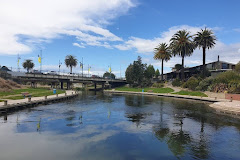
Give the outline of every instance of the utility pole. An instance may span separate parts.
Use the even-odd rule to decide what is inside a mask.
[[[120,65],[120,80],[121,78],[121,63]]]
[[[82,58],[82,62],[80,62],[80,68],[82,68],[82,79],[83,77],[83,56]]]
[[[89,72],[91,68],[91,65],[90,67],[88,63],[88,77],[90,77]]]

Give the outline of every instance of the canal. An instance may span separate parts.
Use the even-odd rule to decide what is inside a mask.
[[[240,120],[226,116],[218,114],[204,103],[193,101],[182,100],[171,98],[165,98],[150,96],[115,94],[96,92],[81,93],[77,98],[64,102],[42,106],[24,110],[10,114],[6,117],[0,117],[0,160],[61,160],[121,160],[125,159],[129,160],[181,159],[223,159],[228,160],[240,159]]]

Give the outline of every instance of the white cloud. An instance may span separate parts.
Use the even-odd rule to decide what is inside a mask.
[[[0,54],[13,54],[31,52],[33,42],[37,42],[47,41],[52,39],[61,37],[61,35],[68,35],[77,36],[78,40],[88,45],[104,46],[102,47],[110,48],[106,41],[121,41],[122,39],[103,27],[108,25],[110,20],[118,16],[127,12],[134,5],[131,0],[60,0],[40,0],[10,0],[8,1],[1,1],[0,10],[0,19],[1,23],[0,28]]]
[[[80,48],[85,48],[85,47],[82,42],[81,45],[78,43],[73,43],[73,46],[76,46]]]

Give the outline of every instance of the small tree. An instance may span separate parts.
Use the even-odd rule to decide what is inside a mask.
[[[108,72],[105,72],[103,76],[104,78],[108,78],[115,79],[116,76],[112,73]]]
[[[155,77],[158,78],[160,75],[159,69],[157,69],[155,73]]]
[[[177,71],[181,70],[182,66],[181,64],[175,64],[174,69]]]
[[[34,62],[33,64],[32,60],[28,59],[26,60],[25,61],[22,65],[24,69],[26,69],[29,74],[29,70],[33,68],[34,66]]]
[[[71,55],[67,55],[65,59],[65,63],[67,67],[70,67],[70,73],[72,73],[72,67],[76,67],[78,62],[77,63],[77,59],[73,56]]]
[[[153,77],[155,74],[155,70],[153,66],[154,65],[149,65],[145,71],[145,78],[149,79],[153,78]]]

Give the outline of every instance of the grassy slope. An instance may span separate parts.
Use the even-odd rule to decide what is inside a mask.
[[[16,89],[10,92],[0,92],[0,100],[1,98],[8,99],[14,99],[12,100],[18,99],[22,99],[25,97],[18,95],[21,94],[23,92],[27,92],[31,95],[33,96],[31,97],[37,97],[44,96],[53,95],[53,91],[48,89],[42,88],[27,88],[25,89]],[[57,94],[65,93],[65,91],[61,90],[57,90]],[[4,96],[8,96],[9,97],[4,97]],[[13,95],[11,96],[8,95]],[[14,96],[15,95],[17,96]]]
[[[151,90],[155,93],[169,93],[174,91],[173,89],[169,88],[143,88],[144,90],[144,92],[149,92],[147,91]],[[127,91],[138,92],[142,92],[142,88],[133,88],[123,87],[119,87],[121,88],[117,88],[114,90],[121,91]]]
[[[174,93],[171,94],[183,95],[196,96],[205,97],[209,97],[207,95],[201,92],[195,91],[187,91],[181,90],[181,91]]]

